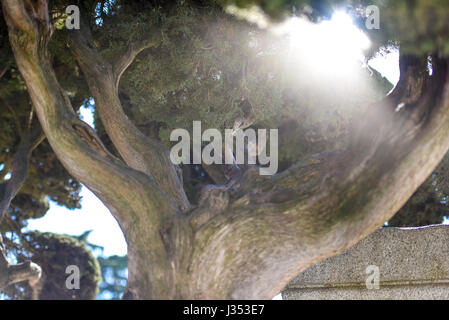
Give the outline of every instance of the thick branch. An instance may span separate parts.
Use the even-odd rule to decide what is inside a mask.
[[[191,222],[196,230],[194,239],[189,245],[191,256],[185,275],[191,285],[185,295],[194,298],[220,298],[269,299],[282,290],[291,278],[311,265],[345,250],[375,230],[394,215],[432,171],[449,148],[449,85],[448,60],[434,59],[434,74],[430,78],[413,58],[401,56],[402,80],[392,94],[379,103],[371,107],[360,127],[354,134],[354,139],[347,151],[318,155],[279,174],[271,177],[258,177],[254,170],[247,171],[231,193],[228,207],[222,214],[210,216],[210,220],[197,222],[205,215],[201,207],[191,214]]]
[[[190,206],[181,181],[176,169],[170,160],[168,149],[158,141],[149,138],[140,132],[124,113],[118,94],[118,84],[120,77],[139,52],[155,44],[155,40],[144,41],[138,44],[130,45],[127,52],[115,62],[114,67],[104,60],[94,44],[89,27],[85,20],[81,19],[81,29],[68,31],[69,46],[84,73],[91,92],[95,100],[96,106],[105,129],[114,145],[127,164],[134,169],[141,171],[154,178],[156,183],[169,197],[173,199],[182,210],[187,210]]]
[[[8,268],[8,285],[24,281],[28,281],[32,287],[34,285],[40,280],[42,270],[38,265],[30,261],[27,261],[22,263],[14,265],[10,265]]]
[[[141,241],[138,233],[133,232],[138,224],[143,223],[147,234],[151,235],[146,243],[148,253],[145,258],[145,262],[153,267],[147,271],[150,276],[152,290],[146,295],[163,297],[168,295],[166,286],[171,282],[172,274],[166,272],[172,268],[169,255],[161,234],[179,213],[177,208],[156,185],[153,179],[141,172],[130,168],[100,152],[96,143],[92,145],[89,135],[94,135],[93,131],[85,130],[80,126],[66,93],[60,86],[56,78],[47,53],[47,44],[50,38],[52,29],[48,15],[47,2],[43,0],[35,1],[2,0],[3,9],[8,27],[10,43],[13,50],[16,62],[27,86],[29,94],[45,135],[62,164],[72,175],[95,193],[106,205],[117,219],[130,244],[137,243]],[[130,245],[129,254],[132,258],[136,250]],[[80,135],[80,129],[84,133]]]
[[[129,279],[126,297],[139,298],[236,298],[269,299],[282,290],[291,278],[311,265],[346,249],[379,227],[397,211],[431,172],[449,148],[449,85],[448,60],[433,59],[434,75],[430,77],[422,71],[422,60],[401,56],[401,79],[395,91],[388,98],[370,108],[347,151],[320,154],[273,177],[260,177],[251,167],[229,185],[206,187],[197,208],[191,210],[187,218],[179,213],[166,194],[183,204],[176,196],[181,189],[167,168],[172,168],[166,154],[159,155],[158,144],[140,134],[124,114],[117,96],[117,85],[112,66],[105,62],[95,48],[85,28],[70,34],[72,49],[85,73],[108,133],[125,160],[136,171],[109,157],[97,139],[92,139],[93,132],[74,122],[74,115],[67,98],[57,82],[46,54],[49,27],[41,23],[48,20],[42,9],[43,1],[29,1],[27,11],[18,0],[2,0],[16,61],[27,85],[43,129],[58,157],[72,174],[96,193],[108,206],[124,230],[129,244]]]
[[[215,184],[222,184],[226,183],[227,179],[223,169],[224,169],[224,165],[217,164],[213,164],[207,165],[209,164],[202,163],[202,167],[207,174]]]
[[[0,290],[12,284],[24,281],[28,281],[29,284],[33,291],[33,299],[37,299],[38,289],[38,283],[41,277],[42,271],[40,267],[36,264],[30,261],[28,261],[14,265],[9,264],[4,251],[3,242],[0,234]]]

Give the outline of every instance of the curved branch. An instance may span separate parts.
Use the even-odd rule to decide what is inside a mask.
[[[192,213],[190,218],[196,230],[194,238],[187,246],[191,255],[189,263],[185,265],[185,276],[192,285],[184,295],[194,298],[272,299],[295,275],[321,260],[339,253],[350,247],[388,221],[400,208],[433,170],[449,148],[449,59],[434,59],[434,74],[430,78],[421,68],[421,61],[401,55],[402,80],[392,94],[370,108],[360,126],[354,133],[354,139],[346,151],[317,155],[273,177],[257,177],[253,169],[248,170],[230,195],[231,201],[224,212],[198,224],[197,219],[205,215],[200,208]],[[210,265],[211,260],[219,263]]]
[[[17,65],[27,86],[30,97],[43,130],[53,150],[66,169],[78,180],[94,192],[105,204],[116,218],[127,237],[130,256],[136,251],[131,244],[140,243],[139,235],[133,230],[142,222],[149,240],[144,244],[150,249],[144,261],[153,267],[149,271],[152,289],[148,295],[165,296],[166,286],[171,282],[172,275],[165,272],[171,268],[170,258],[161,235],[161,230],[165,230],[180,213],[176,206],[158,187],[152,178],[139,171],[130,168],[100,152],[97,143],[93,145],[85,140],[95,133],[86,131],[80,127],[76,115],[64,90],[60,87],[48,57],[47,44],[51,36],[52,28],[48,15],[47,2],[43,0],[2,0],[3,10],[8,27],[9,37]],[[80,133],[80,128],[86,135]]]
[[[10,265],[8,261],[4,252],[3,243],[1,235],[0,236],[0,290],[12,284],[24,281],[28,281],[29,284],[33,291],[33,299],[36,300],[38,292],[38,283],[41,277],[42,273],[41,267],[34,263],[30,261],[26,261],[15,265]]]
[[[154,40],[147,40],[129,44],[126,52],[119,57],[113,64],[113,71],[115,82],[116,89],[117,87],[118,89],[121,76],[132,63],[138,54],[144,50],[148,48],[152,47],[156,45],[158,41]]]
[[[175,167],[170,160],[169,150],[158,141],[146,137],[129,119],[124,112],[118,94],[118,83],[121,75],[132,62],[139,52],[155,44],[157,40],[150,40],[130,45],[126,53],[118,59],[113,66],[104,60],[94,44],[89,27],[86,21],[82,17],[80,30],[68,30],[68,37],[69,46],[85,75],[88,85],[93,96],[102,122],[112,142],[126,163],[131,167],[153,177],[156,183],[183,211],[187,210],[190,206],[180,178]]]

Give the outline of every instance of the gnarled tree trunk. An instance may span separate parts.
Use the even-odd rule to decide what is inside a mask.
[[[294,276],[308,267],[348,248],[383,224],[399,209],[432,171],[449,148],[449,84],[448,61],[433,56],[433,75],[429,76],[423,67],[426,58],[401,56],[401,79],[394,91],[382,101],[370,107],[364,121],[354,133],[350,147],[344,151],[316,155],[274,176],[259,176],[257,168],[250,168],[234,177],[225,184],[205,187],[198,206],[189,204],[180,179],[163,146],[141,134],[124,114],[117,92],[120,76],[140,51],[152,45],[152,41],[134,45],[115,62],[106,62],[95,49],[87,25],[82,23],[81,30],[69,31],[69,44],[86,77],[104,126],[124,161],[117,159],[108,152],[90,127],[77,118],[64,91],[59,85],[49,60],[47,47],[52,31],[46,0],[2,0],[11,43],[17,64],[27,86],[35,110],[46,136],[59,159],[71,174],[95,193],[104,203],[119,222],[128,243],[129,277],[125,298],[142,299],[206,298],[211,299],[269,299],[279,292]]]

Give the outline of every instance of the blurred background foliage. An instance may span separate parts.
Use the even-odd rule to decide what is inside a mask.
[[[366,8],[371,5],[378,6],[380,15],[380,30],[366,30],[373,42],[372,52],[389,42],[401,44],[401,49],[404,53],[415,54],[425,54],[437,52],[441,55],[449,55],[449,8],[449,2],[444,0],[328,0],[222,0],[220,2],[225,5],[234,5],[240,8],[249,8],[256,5],[266,14],[275,21],[280,21],[289,15],[293,7],[297,12],[306,14],[311,20],[316,21],[330,18],[336,9],[344,9],[353,15],[356,22],[361,28],[365,28]]]
[[[30,260],[40,265],[43,271],[42,276],[38,288],[38,298],[44,300],[91,300],[96,298],[98,291],[98,286],[101,279],[100,267],[98,261],[84,243],[75,238],[70,236],[51,233],[28,232],[23,234],[23,241],[17,242],[5,241],[5,245],[8,249],[8,255],[13,257],[19,262]],[[13,299],[31,299],[32,290],[27,283],[18,283],[10,286],[4,290],[8,298]],[[80,272],[80,285],[79,289],[68,289],[66,286],[66,280],[70,273],[66,273],[66,268],[70,265],[74,265],[78,267]]]
[[[100,293],[98,297],[101,299],[116,300],[120,299],[126,287],[127,275],[127,256],[121,256],[113,255],[106,257],[99,257],[98,260],[101,267],[102,281],[99,286]]]
[[[120,84],[119,95],[126,113],[142,132],[170,146],[169,133],[175,128],[191,129],[193,120],[202,120],[202,128],[232,128],[237,121],[244,127],[263,128],[279,128],[279,169],[283,170],[313,153],[344,148],[348,141],[351,128],[369,104],[383,98],[393,86],[375,70],[360,65],[352,78],[323,77],[310,71],[310,67],[289,50],[287,38],[274,35],[247,22],[225,13],[224,7],[231,4],[243,9],[258,4],[271,22],[276,23],[293,14],[304,14],[314,21],[329,18],[336,8],[345,8],[360,26],[364,25],[363,6],[370,4],[378,5],[381,13],[381,30],[366,30],[373,44],[371,51],[366,53],[370,58],[377,50],[400,46],[404,52],[423,55],[437,52],[441,55],[449,55],[449,1],[389,1],[385,0],[355,1],[246,0],[230,1],[223,0],[113,1],[82,0],[77,3],[87,8],[95,42],[106,59],[110,61],[123,53],[130,42],[151,39],[158,41],[156,46],[141,53],[123,76]],[[99,257],[97,261],[89,251],[98,249],[88,245],[84,239],[52,234],[24,231],[28,219],[42,217],[47,212],[49,199],[70,209],[80,208],[80,184],[68,174],[56,157],[48,143],[44,140],[32,154],[27,181],[13,201],[0,227],[10,258],[19,261],[29,258],[42,265],[46,276],[41,298],[93,298],[100,289],[99,297],[118,299],[126,284],[126,257]],[[31,103],[10,49],[5,22],[0,17],[0,195],[9,178],[12,158],[31,116]],[[388,226],[416,226],[439,223],[448,215],[447,195],[449,188],[448,165],[449,157],[447,154],[435,171],[390,222]],[[90,95],[83,75],[67,47],[64,27],[57,29],[50,43],[52,62],[59,81],[68,94],[74,108],[89,104]],[[66,292],[56,274],[65,278],[65,266],[70,261],[85,267],[83,275],[88,283],[85,292]],[[183,165],[185,187],[191,200],[195,203],[195,190],[213,180],[201,165]],[[66,6],[75,1],[55,0],[50,2],[50,10],[55,21],[60,21]],[[25,285],[19,284],[7,289],[6,294],[11,298],[26,298],[30,296]],[[95,128],[106,145],[115,152],[96,113]]]

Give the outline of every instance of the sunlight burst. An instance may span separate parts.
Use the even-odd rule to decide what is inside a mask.
[[[348,76],[351,72],[352,68],[364,61],[364,56],[363,51],[370,47],[370,42],[367,36],[359,29],[354,24],[351,17],[347,14],[343,12],[336,12],[331,19],[317,24],[312,23],[303,18],[295,17],[290,19],[275,30],[277,32],[288,35],[290,41],[291,53],[303,61],[312,71],[321,75],[332,76]]]

